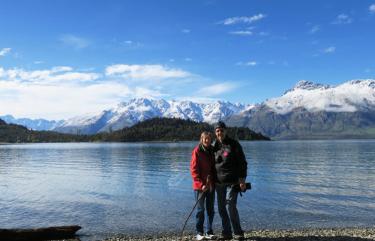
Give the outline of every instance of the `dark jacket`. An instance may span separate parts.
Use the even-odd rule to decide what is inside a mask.
[[[222,143],[217,140],[214,146],[215,158],[216,180],[219,183],[233,184],[238,183],[240,178],[246,178],[247,174],[247,162],[243,151],[241,146],[238,141],[237,141],[226,136]]]
[[[196,146],[192,152],[192,156],[190,164],[190,168],[191,174],[193,181],[193,190],[202,190],[203,185],[211,185],[215,184],[211,181],[214,179],[215,173],[214,158],[214,154],[212,148],[205,149],[201,144]],[[209,184],[207,182],[207,177],[210,176]]]

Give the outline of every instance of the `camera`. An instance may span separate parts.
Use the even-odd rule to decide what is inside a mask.
[[[244,191],[241,190],[240,185],[240,184],[233,185],[233,189],[237,192],[246,192],[246,190],[250,190],[251,188],[251,183],[245,183],[246,185],[246,187]]]

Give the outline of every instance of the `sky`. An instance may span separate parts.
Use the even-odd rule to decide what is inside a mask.
[[[64,119],[88,113],[94,113],[114,107],[120,102],[142,97],[170,100],[189,100],[201,102],[220,100],[248,104],[260,103],[268,99],[280,96],[302,79],[328,85],[338,85],[353,79],[375,79],[375,0],[308,0],[304,1],[290,0],[141,0],[134,1],[120,0],[53,0],[1,0],[0,5],[0,115],[10,114],[16,117],[41,118],[52,120]]]

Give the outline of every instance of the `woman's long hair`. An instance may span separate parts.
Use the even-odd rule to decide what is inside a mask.
[[[207,131],[203,131],[201,134],[200,139],[200,144],[204,145],[203,144],[203,139],[207,136],[209,136],[212,142],[212,136],[211,132]]]

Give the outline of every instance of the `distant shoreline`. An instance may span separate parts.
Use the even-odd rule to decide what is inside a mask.
[[[101,143],[109,143],[107,144],[114,143],[181,143],[194,142],[199,143],[199,141],[197,140],[186,140],[166,141],[162,140],[158,141],[157,140],[153,140],[151,141],[103,141],[85,141],[87,142],[80,141],[74,142],[76,141],[70,142],[22,142],[1,142],[0,145],[6,145],[25,144],[52,144],[77,143],[77,144],[82,143],[88,143],[86,144],[94,143],[92,144]],[[238,140],[241,142],[270,142],[267,140]]]
[[[162,140],[158,141],[129,141],[123,142],[109,141],[96,141],[78,142],[80,141],[74,142],[0,142],[0,146],[3,145],[13,145],[34,144],[79,144],[83,143],[86,144],[103,144],[107,143],[109,144],[114,143],[118,144],[125,143],[176,143],[199,142],[196,140],[191,140],[169,141],[165,141]],[[358,139],[352,138],[354,139],[284,139],[278,139],[269,141],[265,140],[238,140],[241,142],[304,142],[325,141],[364,141],[375,140],[375,138],[368,138],[364,139],[356,138]]]

